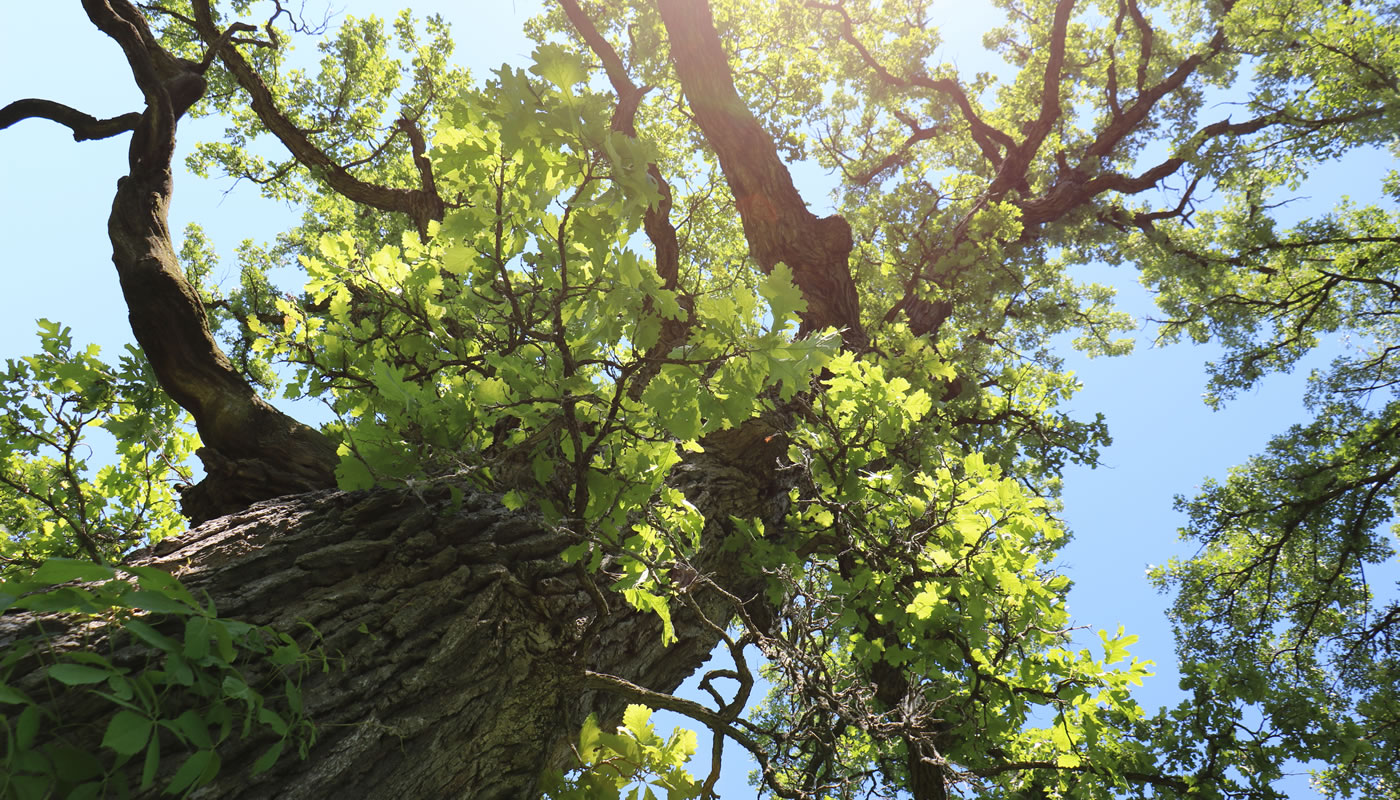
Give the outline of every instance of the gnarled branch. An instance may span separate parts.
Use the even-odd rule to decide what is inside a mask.
[[[99,119],[61,103],[44,99],[28,98],[15,101],[0,109],[0,129],[7,128],[23,119],[38,118],[51,120],[72,129],[74,141],[83,141],[103,139],[134,130],[140,122],[141,114],[132,112],[108,119]]]
[[[407,189],[373,184],[356,177],[343,165],[337,163],[311,140],[306,131],[297,127],[278,104],[267,84],[236,48],[226,47],[219,51],[222,62],[234,78],[248,93],[251,107],[267,130],[279,139],[289,152],[303,167],[317,172],[332,190],[353,202],[384,211],[402,213],[409,216],[422,237],[426,240],[429,223],[443,219],[445,204],[430,180],[419,189]],[[197,0],[194,5],[196,33],[207,42],[217,42],[221,37],[208,0]],[[420,173],[424,166],[420,159],[414,157]]]
[[[119,43],[148,105],[135,121],[129,152],[130,173],[119,181],[108,225],[113,255],[133,332],[165,392],[193,415],[204,446],[199,452],[208,473],[205,480],[185,494],[182,505],[185,513],[197,522],[247,507],[260,499],[334,486],[335,450],[327,438],[268,405],[234,367],[214,341],[201,300],[181,270],[166,219],[172,187],[171,162],[178,118],[204,91],[200,64],[175,57],[159,44],[140,13],[128,0],[84,0],[83,4],[93,24]],[[216,33],[210,41],[224,43],[227,37]]]
[[[672,60],[695,119],[715,154],[736,201],[750,251],[765,274],[781,262],[787,264],[809,307],[802,316],[804,332],[830,326],[842,329],[847,346],[862,350],[868,341],[861,326],[859,301],[848,263],[853,243],[849,224],[838,214],[820,219],[808,210],[772,140],[739,96],[706,0],[658,0],[659,10],[670,39]]]

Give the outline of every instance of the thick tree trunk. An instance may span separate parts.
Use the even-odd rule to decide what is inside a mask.
[[[426,503],[411,494],[322,492],[274,501],[202,525],[151,562],[176,570],[191,589],[212,595],[221,614],[307,636],[306,622],[314,627],[332,664],[330,671],[309,673],[302,687],[306,712],[318,727],[316,743],[305,762],[289,752],[272,770],[250,779],[248,769],[270,742],[232,740],[219,750],[224,766],[215,782],[198,792],[200,797],[245,798],[446,797],[519,798],[532,796],[544,765],[560,765],[564,746],[590,710],[615,711],[616,705],[582,690],[584,670],[605,661],[630,679],[661,689],[673,688],[701,661],[715,638],[692,624],[675,650],[660,648],[656,618],[611,603],[604,617],[578,572],[557,557],[572,540],[483,497],[470,497],[457,512],[443,502]],[[28,620],[12,615],[2,625],[13,632]],[[166,746],[163,760],[172,767],[182,760]]]
[[[162,545],[141,563],[166,567],[198,594],[207,592],[223,615],[310,638],[306,622],[316,631],[333,668],[307,675],[302,687],[306,713],[317,726],[317,740],[305,762],[289,752],[271,771],[250,778],[250,766],[271,742],[233,739],[220,748],[224,768],[197,796],[225,798],[344,798],[348,797],[521,798],[535,796],[537,780],[546,766],[564,766],[569,743],[590,711],[615,720],[627,699],[588,689],[585,671],[608,673],[656,691],[669,692],[702,664],[718,641],[717,630],[678,599],[671,602],[678,643],[663,647],[657,616],[632,609],[606,587],[607,575],[590,575],[558,557],[577,537],[544,525],[531,513],[507,511],[493,495],[470,494],[455,508],[445,488],[422,496],[406,491],[317,492],[260,503],[243,512],[214,520]],[[722,463],[706,454],[677,469],[688,494],[715,518],[721,508],[771,517],[781,513],[785,493],[755,483],[752,464]],[[754,598],[763,581],[743,573],[719,545],[724,529],[711,524],[698,571],[741,597]],[[704,616],[723,626],[735,609],[701,580],[693,596]],[[0,645],[35,621],[24,614],[0,618]],[[53,701],[70,712],[81,707],[70,692]],[[44,681],[37,669],[24,687],[38,696]],[[167,746],[163,761],[172,768],[183,760]]]
[[[569,685],[577,685],[584,662],[582,629],[598,612],[571,569],[557,555],[570,542],[523,515],[507,513],[484,498],[470,498],[460,511],[397,493],[323,493],[268,503],[200,527],[160,561],[191,565],[190,584],[213,595],[223,614],[292,631],[303,621],[315,627],[336,664],[330,672],[311,675],[303,688],[308,713],[318,726],[318,741],[307,763],[290,758],[254,781],[246,773],[262,747],[255,745],[224,750],[224,772],[201,796],[234,798],[431,797],[530,797],[542,765],[556,760],[561,734],[581,722]],[[638,615],[632,624],[645,628],[650,622]]]

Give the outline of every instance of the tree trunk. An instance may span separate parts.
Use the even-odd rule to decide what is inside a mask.
[[[569,745],[588,713],[597,712],[606,725],[618,716],[627,699],[588,689],[585,671],[604,672],[657,691],[670,692],[706,660],[720,638],[716,629],[678,599],[671,601],[678,642],[663,647],[658,617],[632,609],[606,587],[608,579],[563,562],[559,552],[577,541],[575,535],[545,526],[533,513],[507,511],[493,495],[470,493],[454,508],[446,486],[423,495],[402,491],[316,492],[269,501],[200,526],[137,562],[169,568],[199,597],[207,591],[222,616],[272,626],[316,645],[304,623],[314,626],[332,669],[307,675],[302,686],[306,714],[318,726],[316,742],[305,762],[289,752],[268,772],[249,778],[250,767],[271,742],[232,738],[219,749],[224,768],[196,797],[247,798],[441,797],[518,798],[534,796],[543,769],[565,765]],[[707,453],[677,469],[689,496],[714,514],[723,508],[770,517],[781,512],[786,493],[756,484],[750,466],[720,463]],[[723,527],[710,524],[698,570],[741,597],[755,597],[763,581],[743,573],[720,545]],[[735,610],[720,593],[698,588],[693,597],[703,615],[723,626]],[[0,645],[36,621],[27,614],[0,619]],[[53,701],[70,712],[83,707],[70,690]],[[36,669],[21,688],[37,693],[45,683]],[[162,763],[173,769],[183,759],[167,745]]]

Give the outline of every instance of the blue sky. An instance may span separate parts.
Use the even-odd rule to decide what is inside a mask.
[[[1078,623],[1088,627],[1077,639],[1086,646],[1097,642],[1096,631],[1120,626],[1142,637],[1133,654],[1157,662],[1158,674],[1141,695],[1145,705],[1176,702],[1171,634],[1162,613],[1168,601],[1145,582],[1145,568],[1191,550],[1175,538],[1179,517],[1171,508],[1174,495],[1191,495],[1206,476],[1219,476],[1262,449],[1270,436],[1306,418],[1301,403],[1305,372],[1270,378],[1214,414],[1201,401],[1204,362],[1213,356],[1212,348],[1183,345],[1153,348],[1149,331],[1139,336],[1138,352],[1128,358],[1088,360],[1072,353],[1068,359],[1086,387],[1068,406],[1082,418],[1105,412],[1114,438],[1098,469],[1071,468],[1065,476],[1065,515],[1076,536],[1060,557],[1061,566],[1076,582],[1070,605]],[[8,289],[0,295],[0,359],[23,355],[34,349],[34,320],[44,316],[72,326],[76,342],[98,342],[112,358],[131,337],[106,238],[106,219],[117,177],[124,173],[126,138],[76,144],[62,127],[31,119],[0,133],[0,229],[8,246],[1,257]],[[41,97],[63,102],[99,117],[140,109],[140,99],[117,46],[88,23],[77,2],[8,3],[0,36],[0,104],[22,97]],[[217,244],[231,273],[233,248],[244,238],[266,239],[292,222],[293,211],[258,198],[250,185],[232,187],[229,180],[202,181],[182,172],[177,175],[170,227],[178,233],[188,221],[199,221]],[[458,22],[458,59],[479,74],[503,61],[524,64],[531,48],[518,31],[536,3],[520,0],[514,3],[419,2],[412,5],[419,14],[437,11]],[[1379,154],[1353,157],[1298,192],[1313,199],[1299,210],[1320,209],[1345,191],[1362,203],[1379,199]],[[1150,300],[1131,270],[1101,267],[1083,276],[1118,286],[1123,307],[1141,319],[1150,314]],[[944,36],[952,42],[977,41],[973,31],[984,22],[969,3]],[[185,121],[180,129],[181,158],[197,139],[215,139],[221,130],[215,121]],[[345,0],[334,5],[357,14],[393,14],[393,3]],[[741,763],[731,755],[728,797],[748,797]],[[1303,781],[1293,781],[1294,797],[1312,796]],[[978,63],[973,52],[955,58],[965,69]],[[1350,176],[1376,176],[1368,185]]]

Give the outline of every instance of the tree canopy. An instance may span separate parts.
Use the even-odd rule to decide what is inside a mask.
[[[107,230],[137,345],[113,365],[57,321],[41,321],[39,352],[7,362],[0,388],[1,797],[87,797],[164,792],[226,797],[434,796],[713,797],[725,739],[753,755],[759,792],[787,798],[1281,797],[1278,778],[1302,761],[1328,797],[1400,795],[1400,606],[1367,576],[1392,562],[1400,459],[1397,209],[1348,201],[1293,223],[1278,212],[1306,178],[1354,149],[1395,147],[1400,99],[1400,8],[1366,0],[996,0],[1005,20],[983,42],[1005,68],[969,76],[941,58],[938,6],[923,0],[554,0],[529,24],[532,58],[477,76],[453,64],[454,34],[440,18],[317,17],[252,0],[82,0],[88,20],[122,49],[145,106],[105,120],[50,99],[19,99],[0,109],[0,129],[35,118],[66,126],[77,140],[130,139]],[[1099,262],[1136,270],[1159,306],[1158,337],[1219,343],[1206,398],[1219,405],[1324,347],[1338,355],[1309,379],[1309,422],[1279,433],[1265,451],[1181,502],[1197,551],[1150,576],[1171,594],[1185,702],[1146,710],[1133,693],[1150,672],[1123,629],[1080,647],[1055,556],[1068,538],[1059,495],[1066,465],[1095,463],[1109,429],[1065,409],[1078,388],[1063,349],[1130,358],[1132,321],[1082,269]],[[221,119],[225,136],[186,149],[197,175],[232,176],[300,212],[284,234],[237,248],[237,282],[218,282],[218,246],[196,225],[173,237],[167,221],[179,123],[190,116]],[[714,772],[685,773],[695,734],[656,734],[651,709],[676,710],[713,735]],[[820,217],[796,169],[820,168],[836,186],[835,213]],[[88,435],[100,426],[117,442],[110,458],[94,456]],[[706,703],[672,694],[697,669]],[[717,646],[735,663],[702,671]],[[298,59],[292,45],[310,39],[319,58]],[[1400,201],[1400,171],[1382,186]]]

